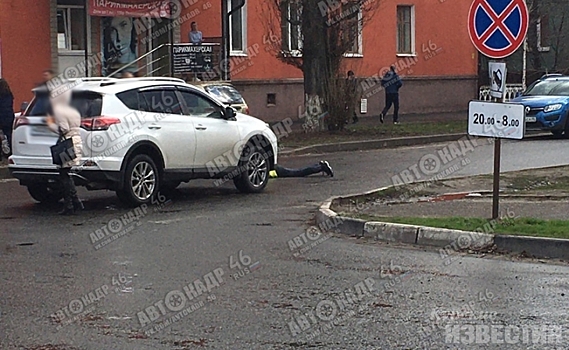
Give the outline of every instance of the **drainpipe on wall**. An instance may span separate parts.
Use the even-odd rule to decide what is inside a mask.
[[[85,20],[84,27],[84,37],[85,53],[84,57],[85,61],[85,77],[89,77],[89,67],[88,63],[89,57],[88,52],[89,54],[88,35],[88,25],[89,17],[88,4],[89,0],[85,0],[84,9],[84,16]]]
[[[231,15],[240,9],[245,6],[246,0],[241,0],[240,4],[228,11],[228,0],[222,0],[222,40],[223,44],[222,51],[222,62],[224,66],[222,69],[223,73],[223,80],[231,80],[230,71],[230,64],[229,60],[230,56],[230,35],[229,24]]]

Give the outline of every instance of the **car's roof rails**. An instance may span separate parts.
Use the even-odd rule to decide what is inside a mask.
[[[128,79],[146,81],[163,81],[180,82],[185,83],[185,81],[183,79],[171,77],[142,77],[138,78],[137,77],[133,78],[126,78]]]
[[[135,78],[131,78],[113,79],[112,81],[108,82],[102,82],[100,86],[106,86],[113,85],[119,83],[129,83],[139,81],[156,81],[173,82],[182,83],[186,84],[186,83],[183,79],[168,77],[139,77],[141,78],[133,77]]]
[[[82,78],[74,78],[64,79],[61,83],[66,84],[73,83],[78,81],[85,82],[89,82],[112,81],[119,80],[115,78],[103,77],[84,77]],[[32,89],[32,91],[40,91],[42,90],[49,91],[49,88],[45,85],[41,85]]]
[[[550,74],[545,74],[539,79],[541,80],[553,77],[562,77],[563,75],[564,74],[556,73],[552,73]]]

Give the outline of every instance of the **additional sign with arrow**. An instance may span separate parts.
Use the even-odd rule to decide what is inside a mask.
[[[490,95],[495,98],[501,99],[504,97],[506,86],[506,77],[507,71],[505,62],[489,62],[490,86]]]

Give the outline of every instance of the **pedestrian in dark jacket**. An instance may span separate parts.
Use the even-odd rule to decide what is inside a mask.
[[[0,79],[0,127],[2,131],[6,136],[11,150],[12,148],[12,128],[14,120],[14,110],[13,108],[14,98],[10,88],[6,80],[4,79]]]
[[[398,118],[399,108],[399,90],[403,84],[400,77],[397,75],[396,71],[395,66],[391,66],[389,71],[385,74],[381,81],[381,85],[385,90],[386,103],[384,108],[380,115],[380,122],[383,123],[386,115],[388,111],[393,104],[394,108],[393,123],[395,124],[399,124]]]
[[[356,110],[356,103],[359,99],[357,80],[353,71],[349,70],[347,74],[346,85],[347,96],[348,102],[345,107],[352,116],[352,121],[354,124],[358,122],[358,118]],[[347,120],[346,123],[347,125]]]

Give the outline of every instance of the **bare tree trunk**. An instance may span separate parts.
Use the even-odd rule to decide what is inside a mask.
[[[559,28],[557,28],[556,33],[556,41],[554,49],[554,63],[553,68],[556,72],[557,70],[559,57],[562,49],[561,46],[561,41],[563,33],[563,27],[565,15],[565,12],[562,12],[562,15],[560,21]]]
[[[303,69],[304,77],[305,107],[313,130],[319,126],[322,128],[322,112],[327,109],[324,105],[324,87],[327,82],[329,68],[327,64],[328,40],[321,40],[327,36],[327,30],[326,17],[321,14],[317,1],[312,1],[308,0],[303,2],[302,21],[303,39]]]

